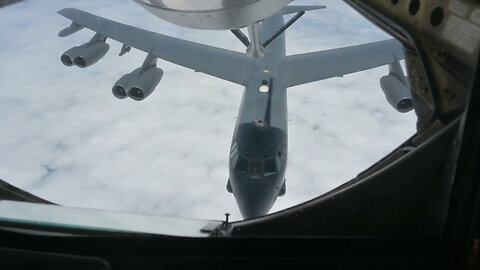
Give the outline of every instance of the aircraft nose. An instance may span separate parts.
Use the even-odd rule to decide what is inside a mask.
[[[239,204],[239,208],[242,215],[244,219],[250,219],[262,216],[267,214],[270,209],[270,207],[266,208],[261,208],[255,203],[247,202],[240,206]]]
[[[276,195],[272,192],[272,188],[269,188],[262,184],[248,183],[244,183],[235,193],[236,200],[240,211],[244,219],[249,219],[261,216],[268,214],[276,199]]]

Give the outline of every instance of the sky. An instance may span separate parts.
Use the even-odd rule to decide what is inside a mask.
[[[153,94],[142,102],[115,99],[110,91],[116,80],[140,66],[146,54],[135,49],[121,57],[117,56],[122,45],[109,39],[110,52],[96,64],[86,69],[63,66],[59,56],[66,50],[89,40],[94,33],[87,29],[66,38],[57,37],[58,31],[69,25],[69,21],[54,12],[65,7],[73,7],[127,24],[179,38],[241,52],[246,48],[228,31],[193,30],[167,23],[152,15],[130,0],[28,0],[0,9],[0,175],[0,179],[50,201],[68,206],[204,219],[223,219],[224,213],[231,213],[232,220],[242,219],[234,198],[227,190],[229,147],[243,90],[240,86],[160,60],[157,65],[164,70],[164,77]],[[271,212],[279,211],[314,198],[348,181],[393,150],[415,132],[416,117],[414,111],[404,114],[398,113],[388,104],[380,87],[379,79],[388,73],[388,66],[367,71],[299,86],[288,89],[289,157],[286,175],[287,191],[285,196],[278,198]],[[287,55],[361,44],[390,38],[341,1],[327,0],[319,1],[297,0],[296,5],[325,4],[327,9],[308,12],[287,31]]]

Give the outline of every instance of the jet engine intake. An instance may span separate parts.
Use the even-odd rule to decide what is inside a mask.
[[[73,64],[74,53],[79,49],[79,46],[74,46],[76,47],[73,47],[62,54],[61,59],[62,63],[66,66],[72,66]]]
[[[381,77],[380,82],[381,87],[385,95],[387,100],[394,109],[402,113],[405,113],[413,109],[413,103],[410,89],[401,81],[394,75],[391,74]]]
[[[163,71],[159,68],[155,67],[150,67],[131,82],[130,87],[127,94],[131,98],[137,101],[141,101],[150,95],[154,91],[156,87],[160,82],[163,75]]]
[[[138,73],[137,71],[141,69],[136,69],[136,70],[130,73],[123,75],[114,85],[112,89],[112,92],[115,97],[119,99],[125,99],[128,95],[127,96],[128,85],[129,81],[133,75],[133,74]]]
[[[144,71],[140,68],[137,69],[132,72],[121,77],[114,85],[112,89],[112,92],[114,96],[120,99],[126,98],[127,96],[137,101],[141,101],[150,95],[154,91],[156,87],[160,82],[163,76],[163,71],[155,66],[151,66]]]
[[[99,42],[100,43],[96,43],[84,48],[82,48],[76,52],[75,58],[73,59],[73,63],[77,66],[81,68],[84,68],[92,65],[100,60],[107,53],[109,49],[109,45],[107,43]]]
[[[99,61],[109,50],[110,47],[109,44],[105,43],[106,38],[100,35],[101,34],[96,34],[90,41],[79,46],[76,46],[68,50],[61,56],[61,60],[64,65],[69,66],[75,65],[81,68],[84,68],[92,65]]]

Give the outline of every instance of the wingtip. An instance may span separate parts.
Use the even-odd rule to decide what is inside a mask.
[[[65,14],[65,11],[69,8],[63,8],[65,9],[60,9],[55,12],[58,14],[63,15],[64,12]]]
[[[79,9],[73,8],[69,7],[71,8],[64,8],[56,11],[56,13],[61,15],[64,16],[67,14],[75,11]]]

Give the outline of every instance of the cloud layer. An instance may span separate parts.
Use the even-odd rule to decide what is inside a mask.
[[[63,205],[198,218],[222,219],[224,212],[231,212],[234,220],[241,218],[233,196],[226,191],[229,146],[242,93],[242,87],[162,61],[158,64],[165,72],[163,80],[152,95],[143,102],[114,99],[110,89],[117,79],[141,65],[146,54],[135,50],[122,57],[117,57],[122,44],[110,41],[111,51],[99,63],[87,69],[62,66],[59,57],[64,51],[89,39],[93,33],[87,30],[63,39],[57,37],[58,31],[70,23],[54,11],[66,7],[74,7],[121,22],[181,38],[243,52],[244,46],[228,31],[206,31],[183,28],[161,21],[131,1],[54,0],[23,2],[0,9],[0,76],[0,178],[46,199]],[[379,86],[379,78],[388,72],[386,66],[364,72],[314,83],[289,89],[289,154],[286,195],[278,199],[272,211],[277,211],[316,197],[349,180],[388,153],[415,132],[415,113],[399,114],[389,106]],[[309,12],[287,31],[287,53],[292,54],[358,44],[390,38],[340,1],[328,1],[326,10]],[[319,4],[319,1],[294,1],[298,4]]]

